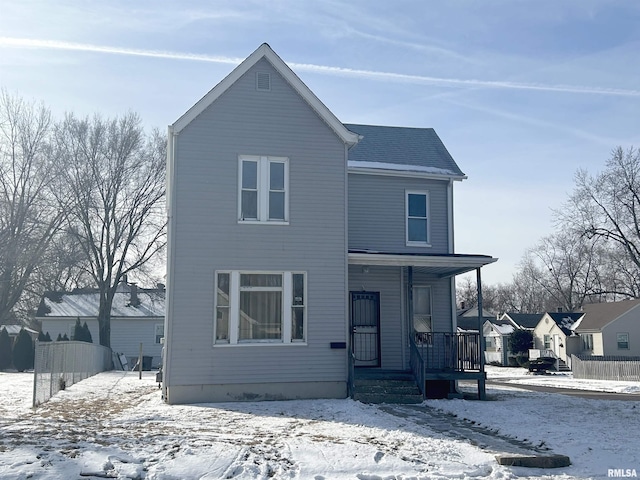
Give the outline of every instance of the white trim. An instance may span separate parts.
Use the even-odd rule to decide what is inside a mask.
[[[260,60],[264,57],[274,68],[309,105],[343,142],[351,146],[357,144],[360,137],[346,128],[335,116],[315,95],[271,48],[268,44],[264,43],[243,61],[228,75],[194,105],[173,124],[174,130],[177,135],[192,121],[203,112]]]
[[[393,177],[414,178],[425,179],[461,181],[467,179],[467,176],[448,175],[442,174],[428,173],[405,170],[392,170],[368,168],[348,167],[348,173],[353,174],[357,174],[381,176]]]
[[[453,196],[453,181],[449,180],[447,187],[447,199],[448,221],[448,253],[453,254],[455,249],[454,236],[454,214],[453,207],[454,209]]]
[[[267,271],[237,270],[215,270],[215,280],[213,344],[215,348],[227,346],[255,345],[307,345],[308,320],[307,271]],[[282,292],[281,339],[249,339],[243,340],[239,339],[240,319],[240,294],[244,291],[256,291]],[[217,300],[217,286],[219,274],[229,274],[229,323],[228,327],[229,335],[228,341],[216,342]],[[304,287],[303,340],[292,340],[293,277],[294,273],[303,275]],[[240,282],[240,276],[260,274],[269,275],[280,275],[283,283],[278,287],[241,287]]]
[[[290,190],[289,185],[289,157],[272,156],[238,155],[238,179],[237,183],[238,187],[237,212],[239,224],[254,224],[289,225],[289,194]],[[271,189],[270,182],[270,172],[271,164],[284,163],[284,219],[269,219],[269,201]],[[242,219],[242,194],[244,189],[242,184],[243,176],[243,162],[252,162],[256,163],[256,174],[257,218]]]
[[[430,227],[431,223],[430,200],[429,191],[425,190],[405,190],[405,242],[406,246],[425,247],[431,247],[431,229]],[[414,241],[409,240],[409,195],[419,195],[425,197],[425,209],[426,231],[426,242]],[[415,218],[422,218],[420,217],[412,217]]]
[[[466,256],[465,257],[445,256],[430,256],[408,255],[382,254],[368,253],[348,253],[349,264],[362,265],[397,266],[431,267],[434,268],[466,268],[475,269],[496,262],[498,258]]]

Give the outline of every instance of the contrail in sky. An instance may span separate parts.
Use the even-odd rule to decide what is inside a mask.
[[[632,97],[640,97],[640,90],[622,89],[569,85],[552,85],[503,81],[489,81],[474,79],[467,79],[445,78],[357,69],[301,63],[287,63],[292,69],[336,76],[348,76],[395,82],[437,85],[448,87],[463,87],[525,90],[569,93],[578,94],[610,95]],[[90,52],[143,57],[205,62],[234,65],[241,63],[245,59],[220,56],[154,50],[136,49],[108,46],[57,41],[10,37],[0,37],[0,47],[19,48],[48,49]]]

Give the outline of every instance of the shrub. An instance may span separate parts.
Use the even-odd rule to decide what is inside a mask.
[[[0,331],[0,370],[4,370],[10,367],[12,362],[12,345],[11,339],[8,334],[6,328],[3,327]]]
[[[85,321],[83,325],[84,335],[85,340],[84,341],[89,343],[93,343],[92,336],[86,321]]]
[[[86,322],[81,326],[79,317],[76,321],[74,328],[74,332],[72,336],[72,340],[85,342],[92,343],[92,338],[88,326]]]
[[[510,335],[508,340],[508,344],[509,350],[513,353],[517,355],[526,353],[528,358],[528,350],[533,347],[533,333],[527,330],[515,329]]]
[[[34,344],[28,332],[23,327],[20,331],[13,347],[13,362],[16,369],[20,372],[22,372],[33,367],[34,363]]]

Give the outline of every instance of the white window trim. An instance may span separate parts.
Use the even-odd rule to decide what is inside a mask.
[[[215,289],[213,342],[214,347],[269,346],[276,346],[307,345],[308,312],[307,281],[307,273],[303,271],[247,271],[221,270],[215,272]],[[249,340],[239,340],[240,299],[240,278],[241,274],[277,274],[282,275],[282,287],[277,288],[282,291],[282,339]],[[229,340],[216,342],[217,296],[218,274],[229,274]],[[304,274],[304,309],[303,340],[292,340],[293,279],[293,274]],[[273,291],[276,287],[241,287],[245,291],[251,290],[256,291]]]
[[[628,332],[617,332],[616,335],[616,345],[618,350],[630,350],[630,336]],[[625,335],[626,337],[626,341],[627,347],[620,347],[620,343],[619,336],[621,335]]]
[[[289,225],[289,157],[265,156],[241,155],[238,158],[238,224],[250,224]],[[242,218],[242,165],[243,161],[252,161],[257,163],[257,219],[248,219],[246,220]],[[284,163],[284,194],[285,198],[284,213],[284,220],[269,220],[270,171],[269,167],[270,163]]]
[[[431,221],[430,208],[430,200],[429,191],[421,190],[405,190],[405,238],[406,246],[431,247],[431,230],[430,225]],[[427,241],[428,242],[409,241],[409,194],[420,195],[424,195],[426,203]]]
[[[427,289],[428,293],[430,310],[429,317],[430,324],[431,330],[430,332],[420,332],[423,333],[434,333],[433,316],[433,290],[432,285],[424,284],[414,284],[412,288],[413,290],[412,294],[412,298],[414,302],[413,315],[416,316],[415,309],[415,292],[417,288]],[[411,317],[411,326],[415,329],[414,323],[414,319]]]

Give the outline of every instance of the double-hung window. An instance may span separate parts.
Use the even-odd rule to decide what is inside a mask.
[[[260,222],[283,223],[288,222],[289,199],[288,194],[289,173],[288,168],[288,159],[284,157],[250,156],[239,156],[239,222],[251,223]]]
[[[301,272],[247,272],[232,271],[216,273],[215,344],[269,343],[287,343],[304,342],[306,335],[306,274]]]
[[[155,324],[154,327],[154,332],[155,344],[159,344],[163,343],[164,333],[164,324],[160,323],[161,324]]]
[[[429,246],[430,241],[429,234],[429,196],[427,191],[406,191],[406,244],[414,246]]]
[[[585,351],[593,351],[593,334],[580,334],[580,337],[582,341],[582,350]]]
[[[629,348],[629,334],[627,333],[617,333],[617,348],[621,350],[628,350]]]
[[[432,307],[431,288],[428,286],[414,286],[412,291],[413,307],[413,316],[412,321],[417,343],[423,343],[428,340],[428,335],[423,335],[432,332]]]

